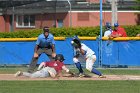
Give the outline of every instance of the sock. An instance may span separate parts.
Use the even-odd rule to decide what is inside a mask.
[[[83,73],[83,70],[81,65],[80,62],[79,62],[75,63],[75,64],[79,71],[79,73]]]
[[[97,75],[101,76],[102,75],[101,72],[100,72],[94,68],[93,68],[91,72]]]

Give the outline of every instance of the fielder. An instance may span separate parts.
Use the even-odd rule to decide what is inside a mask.
[[[79,39],[77,38],[79,37],[74,37],[72,41],[71,42],[71,43],[74,48],[74,55],[73,60],[75,64],[79,71],[79,76],[81,77],[85,75],[83,74],[84,72],[82,68],[81,64],[78,58],[79,58],[80,54],[84,55],[84,58],[86,62],[86,69],[92,73],[96,74],[97,75],[101,78],[105,78],[105,76],[103,76],[101,72],[100,72],[94,68],[93,67],[94,63],[96,60],[96,56],[94,51],[93,51],[87,46],[83,43],[81,43]]]
[[[68,73],[72,74],[72,72],[70,72],[68,68],[64,65],[63,61],[65,60],[63,55],[61,54],[57,54],[55,58],[55,61],[46,62],[42,62],[37,69],[39,71],[33,72],[35,73],[24,72],[18,71],[15,75],[15,77],[20,76],[24,76],[34,78],[42,78],[49,77],[53,77],[53,78],[57,76],[61,76],[62,70],[66,71]]]

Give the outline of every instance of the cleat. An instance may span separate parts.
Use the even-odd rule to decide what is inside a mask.
[[[100,78],[106,78],[106,76],[102,75],[100,76],[98,77]]]
[[[23,72],[19,71],[17,73],[16,72],[14,76],[17,77],[22,75],[22,73]]]
[[[79,75],[80,78],[85,77],[85,74],[81,73]]]

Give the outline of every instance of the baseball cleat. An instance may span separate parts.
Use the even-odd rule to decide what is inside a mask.
[[[106,76],[102,75],[100,76],[98,77],[100,78],[106,78]]]
[[[80,78],[85,77],[85,74],[81,73],[79,75]]]
[[[23,72],[19,71],[17,73],[16,72],[14,76],[17,77],[23,74],[21,73]]]

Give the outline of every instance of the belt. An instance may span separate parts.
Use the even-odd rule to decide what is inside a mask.
[[[52,46],[43,47],[39,46],[39,48],[46,48],[50,49],[51,47]]]
[[[44,48],[45,49],[51,49],[51,47],[38,47],[42,49]]]

